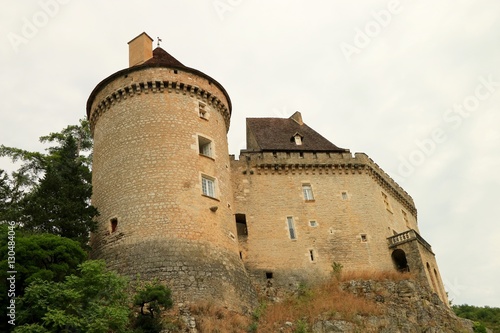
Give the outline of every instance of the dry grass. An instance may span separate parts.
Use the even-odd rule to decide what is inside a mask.
[[[259,319],[258,326],[260,332],[271,332],[283,326],[288,321],[296,324],[300,320],[312,324],[317,318],[330,319],[338,315],[345,320],[354,320],[356,315],[376,315],[381,313],[381,308],[375,303],[366,299],[341,290],[337,281],[333,280],[310,289],[303,290],[300,296],[291,298],[279,303],[269,304],[263,314]]]
[[[200,333],[246,333],[251,322],[250,318],[217,306],[209,302],[203,302],[191,306],[190,309],[192,315],[196,318],[197,328]]]
[[[327,320],[335,318],[350,321],[355,321],[357,316],[379,315],[383,313],[383,307],[371,300],[357,296],[340,288],[341,283],[353,280],[398,281],[414,278],[412,274],[392,271],[366,271],[343,271],[339,278],[333,278],[322,284],[309,288],[304,286],[300,287],[298,295],[291,296],[278,303],[262,302],[260,307],[254,311],[253,318],[249,318],[207,302],[192,305],[190,309],[191,313],[196,319],[197,327],[200,333],[233,333],[254,332],[257,325],[257,332],[295,332],[300,322],[310,325],[319,319]],[[294,323],[293,327],[287,327],[286,322]],[[249,329],[253,326],[254,330]]]

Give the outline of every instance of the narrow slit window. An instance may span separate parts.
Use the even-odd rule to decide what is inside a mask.
[[[216,197],[215,194],[215,179],[211,178],[207,176],[202,176],[202,193],[207,196],[214,198]]]
[[[111,233],[113,233],[117,230],[118,220],[117,218],[112,218],[110,221],[110,225]]]
[[[386,194],[383,192],[381,192],[383,199],[385,207],[388,211],[392,213],[392,210],[390,205],[389,202],[387,194]]]
[[[310,249],[309,252],[310,259],[313,263],[315,261],[314,250]]]
[[[205,156],[209,157],[213,157],[213,145],[212,141],[208,139],[201,136],[198,136],[198,142],[199,150],[199,154]]]
[[[404,210],[401,210],[403,217],[404,220],[407,227],[410,229],[410,226],[407,214]]]
[[[289,233],[290,239],[294,240],[298,237],[296,237],[296,232],[293,217],[287,217],[287,222]]]
[[[304,198],[307,201],[313,201],[314,199],[314,198],[311,185],[309,184],[303,184],[302,187]]]

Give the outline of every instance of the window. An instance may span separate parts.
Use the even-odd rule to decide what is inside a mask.
[[[235,213],[235,218],[236,224],[237,234],[239,237],[244,236],[248,236],[248,231],[247,227],[246,216],[245,214],[237,213],[236,215]]]
[[[294,224],[293,217],[287,217],[287,224],[289,232],[290,238],[290,239],[295,240],[296,238],[296,233]]]
[[[313,201],[314,199],[314,198],[311,185],[309,184],[303,184],[302,187],[304,198],[307,201]]]
[[[202,176],[202,194],[210,197],[215,198],[215,179],[211,178],[207,176]]]
[[[368,241],[367,236],[366,234],[362,234],[360,235],[361,241],[362,242],[366,242]]]
[[[347,192],[342,192],[341,196],[342,194],[342,200],[347,200],[348,198]]]
[[[206,138],[199,136],[198,135],[199,154],[209,157],[213,157],[212,142],[212,141]]]
[[[272,279],[273,277],[273,272],[265,272],[266,278],[267,279]]]
[[[301,136],[297,134],[297,135],[294,136],[294,140],[296,145],[302,145],[302,140]]]
[[[199,113],[199,117],[203,119],[208,119],[207,116],[208,115],[207,113],[206,104],[202,102],[199,102],[198,109]]]
[[[392,210],[388,200],[388,196],[383,192],[381,192],[383,198],[384,204],[387,210],[392,213]]]
[[[310,222],[309,220],[309,225],[312,227],[317,227],[318,223],[317,225],[317,221],[313,220],[311,220]]]
[[[111,234],[115,232],[117,228],[118,220],[117,218],[112,218],[110,221]]]
[[[310,249],[309,251],[309,255],[311,262],[314,262],[315,261],[314,250]]]
[[[402,214],[403,214],[403,218],[407,227],[410,229],[410,226],[407,214],[404,210],[401,210]]]

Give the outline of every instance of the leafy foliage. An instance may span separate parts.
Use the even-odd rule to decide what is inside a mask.
[[[492,330],[496,333],[500,333],[500,308],[487,306],[483,307],[478,307],[465,304],[463,305],[456,305],[452,306],[453,311],[460,317],[469,319],[475,322],[474,331],[477,332],[486,332],[485,327],[486,327]]]
[[[160,332],[163,328],[160,316],[162,310],[171,308],[173,304],[171,294],[171,290],[165,286],[153,281],[154,282],[147,283],[137,291],[137,293],[134,299],[134,305],[140,307],[140,315],[135,320],[135,324],[136,332],[144,332],[153,333]]]
[[[105,261],[87,261],[79,266],[79,275],[69,275],[64,282],[54,282],[37,279],[26,289],[25,295],[20,299],[19,324],[13,332],[77,332],[98,333],[121,332],[131,332],[128,328],[130,311],[128,305],[128,299],[126,291],[127,280],[112,272],[106,271]]]
[[[83,245],[87,245],[89,232],[95,230],[95,223],[93,219],[98,213],[95,207],[90,204],[90,198],[92,191],[90,166],[92,154],[84,155],[92,150],[89,126],[87,121],[81,120],[79,125],[68,126],[59,133],[53,133],[40,138],[41,142],[48,143],[55,143],[56,145],[48,148],[46,154],[31,152],[16,148],[0,146],[0,156],[9,156],[14,162],[19,161],[23,162],[20,168],[9,177],[2,169],[0,173],[0,207],[5,208],[0,211],[0,222],[8,222],[13,221],[22,225],[23,229],[38,232],[51,233],[79,241]]]
[[[21,294],[27,285],[36,279],[59,282],[64,280],[66,276],[77,272],[77,268],[87,257],[86,253],[77,242],[67,238],[49,234],[26,234],[18,230],[16,233],[16,262],[15,267],[17,272],[16,279],[17,285],[16,291]],[[3,275],[7,270],[7,238],[3,236],[0,240],[0,271]],[[6,235],[6,226],[0,226],[3,235]],[[5,283],[2,279],[1,283]]]
[[[17,296],[22,296],[29,283],[38,279],[42,280],[58,282],[64,281],[65,277],[68,275],[77,273],[77,268],[87,257],[87,255],[78,242],[59,236],[48,234],[30,234],[17,229],[15,235],[15,252],[16,288],[15,292]],[[7,271],[11,270],[8,266],[8,250],[7,225],[0,225],[0,233],[2,236],[0,239],[0,288],[7,291]],[[8,300],[7,293],[0,293],[1,316],[5,319]],[[0,330],[6,330],[9,328],[4,320],[0,324]]]

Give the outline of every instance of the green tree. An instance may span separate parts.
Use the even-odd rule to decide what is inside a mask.
[[[500,333],[500,308],[496,307],[491,307],[487,306],[483,307],[479,307],[465,304],[461,305],[453,305],[452,308],[455,313],[460,317],[464,318],[469,319],[475,322],[474,328],[475,332],[484,332],[486,327],[490,329],[495,333]]]
[[[64,281],[66,276],[77,273],[78,265],[82,263],[87,257],[86,253],[82,248],[79,243],[70,239],[50,234],[27,234],[21,230],[16,230],[15,235],[15,258],[14,269],[9,269],[7,225],[0,225],[1,236],[0,241],[0,288],[4,291],[8,290],[8,280],[6,275],[8,271],[15,270],[16,288],[15,293],[17,297],[22,296],[27,286],[32,282],[38,279],[42,280],[58,282]],[[0,295],[0,311],[2,318],[6,318],[6,313],[9,300],[7,293],[3,292]],[[0,331],[6,331],[11,328],[4,320],[0,324]]]
[[[51,233],[79,241],[84,246],[88,243],[89,231],[95,230],[95,222],[93,218],[99,213],[90,203],[91,192],[92,194],[90,165],[92,144],[88,122],[82,119],[79,125],[68,126],[59,133],[53,133],[40,138],[41,142],[55,144],[47,149],[47,153],[31,152],[16,148],[0,146],[0,156],[8,156],[14,161],[22,161],[23,165],[8,178],[4,172],[0,173],[0,206],[5,206],[5,211],[0,214],[0,222],[14,221],[20,224],[24,229],[39,232]]]
[[[129,327],[130,310],[128,304],[129,300],[126,292],[127,280],[113,272],[107,271],[104,261],[87,261],[79,266],[79,275],[69,275],[64,282],[55,282],[36,279],[26,290],[24,296],[20,299],[19,322],[14,332],[71,332],[104,333],[118,332],[123,333],[130,332]]]
[[[147,283],[142,287],[138,289],[134,299],[134,305],[140,307],[140,314],[135,319],[134,327],[136,328],[135,332],[154,333],[160,332],[163,328],[162,322],[160,316],[162,310],[171,308],[173,304],[171,290],[165,286],[153,281],[154,282]]]

